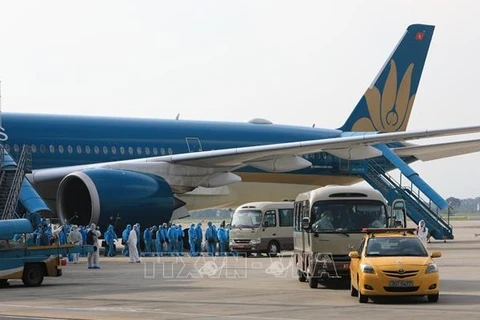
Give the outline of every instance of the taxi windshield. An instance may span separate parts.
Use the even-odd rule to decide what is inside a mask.
[[[232,218],[231,225],[232,228],[256,228],[260,227],[262,212],[261,210],[238,210],[240,211],[235,211]]]
[[[370,238],[367,244],[366,249],[366,256],[374,257],[375,256],[418,256],[424,257],[429,256],[425,248],[419,239],[415,237],[406,238],[404,237],[376,237],[374,238]]]

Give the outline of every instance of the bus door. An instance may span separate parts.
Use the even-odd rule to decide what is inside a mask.
[[[311,229],[310,231],[312,220],[311,222],[310,211],[310,205],[308,200],[303,201],[303,206],[302,210],[303,212],[302,219],[302,224],[304,223],[303,222],[308,222],[308,226],[306,225],[302,225],[302,238],[303,249],[303,253],[307,252],[311,253]]]
[[[262,229],[262,243],[264,240],[267,242],[274,238],[276,238],[278,230],[277,229],[277,215],[276,210],[266,210],[263,216]]]
[[[391,209],[391,218],[389,227],[402,228],[406,228],[407,224],[406,205],[405,201],[402,199],[396,199],[393,203]]]

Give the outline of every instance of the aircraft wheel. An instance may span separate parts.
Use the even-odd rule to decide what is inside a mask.
[[[22,283],[23,281],[24,285],[29,287],[40,286],[42,283],[44,278],[44,274],[42,266],[39,264],[27,264],[24,269],[22,279]]]

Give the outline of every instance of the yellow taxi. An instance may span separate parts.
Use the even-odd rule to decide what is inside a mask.
[[[349,253],[351,260],[350,266],[351,284],[351,296],[358,297],[359,303],[367,303],[369,298],[373,296],[427,296],[429,302],[438,302],[440,286],[438,265],[431,259],[441,257],[441,252],[433,251],[430,256],[422,243],[414,233],[414,229],[398,229],[364,229],[364,235],[357,251],[353,251]]]

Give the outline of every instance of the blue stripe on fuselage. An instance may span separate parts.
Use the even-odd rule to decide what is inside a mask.
[[[37,146],[33,156],[33,169],[38,169],[122,160],[167,154],[171,152],[177,154],[190,152],[185,138],[198,138],[204,151],[276,143],[320,139],[338,137],[342,131],[296,126],[226,122],[175,120],[138,119],[58,115],[3,113],[2,123],[9,138],[7,142],[12,155],[16,155],[15,145],[20,146],[24,144]],[[121,146],[125,151],[125,155],[120,153]],[[63,153],[59,153],[60,145],[63,149]],[[128,153],[131,147],[134,154]],[[94,150],[98,146],[98,155]],[[88,145],[90,152],[85,152]],[[115,154],[112,153],[112,146],[115,150]],[[324,157],[319,154],[318,159]],[[153,148],[157,149],[156,155]]]

